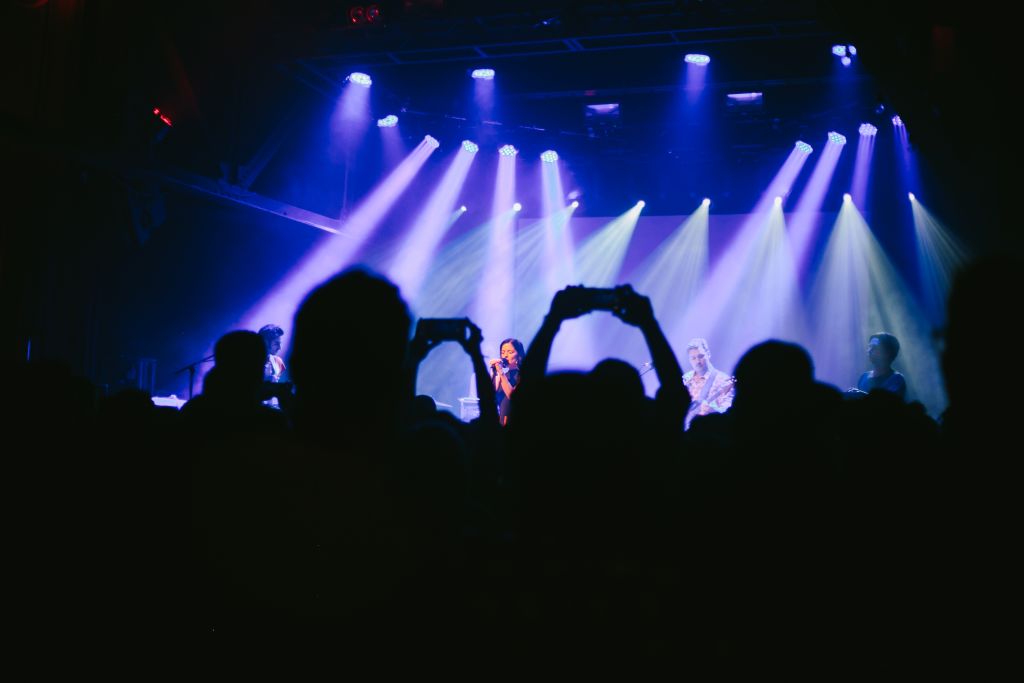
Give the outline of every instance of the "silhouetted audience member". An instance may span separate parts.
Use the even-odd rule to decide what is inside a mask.
[[[217,434],[263,432],[283,432],[286,427],[284,416],[262,404],[263,367],[266,360],[266,346],[260,334],[247,331],[233,331],[220,338],[214,347],[215,365],[205,377],[202,394],[182,406],[182,417],[186,428],[213,435]]]
[[[296,387],[295,426],[302,437],[327,447],[343,448],[349,444],[377,450],[397,433],[403,414],[413,397],[405,373],[405,362],[411,322],[410,314],[396,287],[389,281],[363,270],[353,269],[336,276],[314,289],[305,299],[296,314],[290,356],[291,375]]]
[[[1015,321],[1015,316],[1006,306],[1020,300],[1022,264],[1019,258],[995,257],[982,260],[966,268],[955,278],[949,297],[942,363],[949,403],[943,418],[943,428],[946,436],[959,448],[972,449],[980,458],[991,447],[999,448],[1019,442],[1019,430],[1015,422],[1020,407],[1021,364],[1013,361],[1019,346],[1015,335],[1008,333]],[[980,371],[976,360],[981,344],[986,356],[999,365],[996,373]]]
[[[676,608],[662,582],[671,573],[678,546],[671,532],[674,517],[669,510],[669,493],[673,490],[667,456],[677,444],[688,402],[681,369],[654,316],[649,299],[624,286],[609,291],[570,287],[556,293],[547,317],[527,351],[521,384],[512,399],[509,430],[513,468],[509,473],[518,512],[514,563],[521,598],[532,609],[521,615],[517,630],[525,646],[540,652],[582,652],[612,648],[653,648],[679,632],[671,616]],[[604,360],[588,373],[545,373],[553,341],[563,322],[610,305],[612,314],[640,330],[647,342],[661,385],[656,400],[647,401],[636,369],[620,360]]]
[[[1023,568],[1014,539],[1019,533],[1020,504],[1019,481],[1020,410],[1021,364],[1017,360],[1019,341],[1014,331],[1019,314],[1014,307],[1020,299],[1023,264],[1017,255],[983,258],[956,275],[949,297],[942,363],[949,403],[941,425],[944,459],[935,464],[942,467],[943,480],[936,486],[936,559],[949,558],[930,584],[944,595],[942,609],[935,609],[933,629],[938,644],[956,658],[956,662],[973,670],[982,664],[998,669],[1015,653],[1013,629],[1007,627],[1006,615],[1018,612],[1021,606],[1019,583]],[[989,362],[977,362],[982,349]]]
[[[607,291],[570,287],[558,293],[526,356],[510,403],[508,429],[499,426],[494,380],[480,353],[483,333],[467,319],[465,339],[409,337],[411,316],[395,285],[380,276],[353,268],[311,290],[296,313],[289,365],[296,388],[294,422],[261,403],[268,346],[256,332],[230,332],[220,339],[201,394],[176,413],[156,410],[145,394],[129,391],[97,402],[93,388],[57,363],[17,366],[12,373],[22,393],[4,405],[15,436],[35,435],[40,449],[12,459],[17,482],[44,482],[34,504],[60,550],[117,559],[115,581],[81,569],[70,578],[38,570],[68,595],[75,580],[106,593],[117,582],[140,600],[124,613],[186,614],[193,628],[206,634],[272,637],[319,633],[381,658],[398,652],[417,661],[459,648],[491,660],[512,651],[538,657],[584,657],[611,652],[740,666],[802,661],[925,662],[941,655],[974,663],[989,649],[1013,650],[999,617],[1017,607],[1015,449],[1018,374],[1001,305],[1017,287],[1019,263],[1004,259],[981,262],[958,275],[950,299],[943,364],[951,404],[939,426],[918,403],[906,404],[892,364],[900,349],[892,334],[873,334],[861,390],[881,389],[847,402],[835,388],[815,380],[813,360],[799,345],[770,339],[749,349],[735,366],[735,398],[729,411],[699,417],[682,430],[690,399],[677,361],[647,299],[626,286]],[[546,372],[552,345],[563,321],[608,308],[645,336],[661,384],[656,399],[647,398],[637,369],[619,359],[603,359],[589,372]],[[417,369],[435,346],[449,340],[462,345],[477,376],[482,415],[467,426],[414,392]],[[980,371],[976,354],[1007,360],[1001,375]],[[59,500],[74,500],[81,513],[71,518],[50,512]],[[144,567],[159,565],[164,575],[154,582]],[[80,485],[90,474],[106,486]]]
[[[625,421],[634,422],[628,418],[638,419],[646,398],[643,384],[637,369],[625,361],[618,359],[609,358],[601,361],[591,370],[590,374],[595,383],[603,389],[602,396],[606,397],[612,404],[605,407],[615,415],[620,407],[623,411]]]
[[[806,350],[795,344],[774,340],[770,340],[756,345],[747,351],[741,358],[735,369],[737,388],[733,407],[738,414],[763,421],[773,420],[787,414],[799,414],[800,409],[806,407],[806,401],[814,381],[813,363]]]
[[[444,631],[426,623],[427,615],[459,612],[439,577],[455,587],[464,497],[464,461],[457,432],[433,418],[410,426],[407,422],[413,397],[405,363],[410,329],[410,314],[396,287],[385,279],[355,268],[333,277],[310,292],[295,315],[289,367],[295,385],[294,440],[276,453],[248,453],[236,462],[236,477],[220,477],[205,499],[211,509],[205,537],[209,549],[210,583],[221,597],[211,617],[230,628],[250,630],[313,629],[345,634],[346,640],[385,651],[385,642],[370,634],[388,633],[389,641],[410,645],[409,632],[414,629],[423,638]],[[266,350],[261,348],[259,367],[261,374]]]
[[[438,414],[437,404],[431,396],[421,394],[415,396],[412,402],[412,406],[410,412],[410,418],[414,423],[433,418]]]

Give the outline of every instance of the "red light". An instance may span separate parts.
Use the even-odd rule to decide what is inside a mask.
[[[365,9],[361,6],[355,6],[350,9],[349,14],[350,22],[353,24],[362,24],[367,20]]]
[[[170,119],[165,115],[160,114],[160,119],[169,127],[173,125]]]
[[[381,19],[381,13],[380,9],[378,5],[374,4],[367,7],[365,13],[366,18],[368,22],[373,23]]]
[[[160,115],[160,111],[159,108],[154,108],[153,110],[153,114],[158,116]]]

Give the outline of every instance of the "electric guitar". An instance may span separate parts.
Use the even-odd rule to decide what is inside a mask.
[[[719,398],[725,395],[734,388],[736,381],[735,377],[728,377],[717,390],[710,392],[707,398],[703,400],[693,399],[690,405],[686,418],[689,420],[695,416],[697,410],[703,406],[712,404]]]

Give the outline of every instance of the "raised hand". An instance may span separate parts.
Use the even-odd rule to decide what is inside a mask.
[[[422,335],[418,327],[416,333],[409,344],[408,351],[409,360],[415,364],[422,362],[425,358],[440,342],[437,340],[431,339]]]
[[[467,353],[471,354],[475,352],[479,352],[483,339],[481,329],[469,319],[465,318],[468,332],[467,336],[459,341],[460,345]]]
[[[590,312],[592,310],[578,293],[584,287],[580,286],[568,286],[555,294],[551,304],[549,315],[559,321],[575,318]]]
[[[613,314],[627,324],[638,327],[644,327],[654,321],[653,307],[649,298],[634,291],[629,284],[618,287],[622,304],[614,310]]]

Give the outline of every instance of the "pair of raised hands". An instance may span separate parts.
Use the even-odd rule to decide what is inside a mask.
[[[654,321],[653,309],[649,298],[635,292],[629,284],[607,289],[592,288],[581,286],[570,286],[557,292],[552,301],[549,316],[559,321],[575,318],[597,310],[607,310],[627,324],[641,327]]]
[[[415,334],[410,343],[409,350],[410,361],[417,362],[421,361],[438,345],[447,341],[453,341],[457,343],[471,356],[479,354],[483,339],[481,329],[468,318],[459,319],[421,319],[417,325]]]

